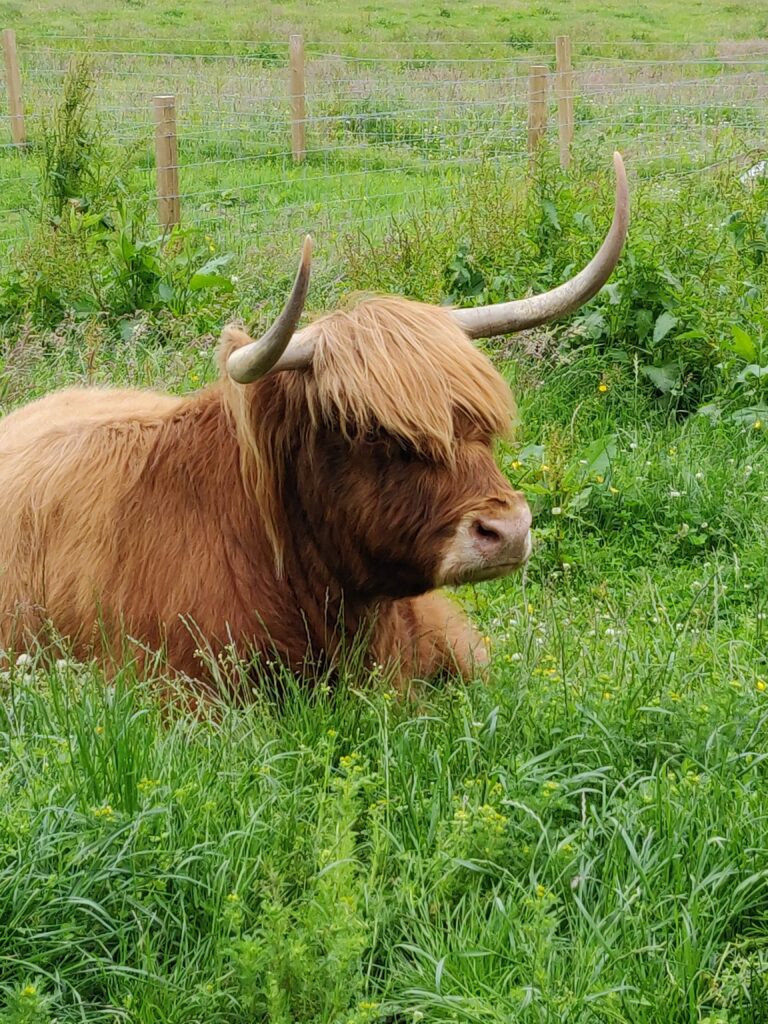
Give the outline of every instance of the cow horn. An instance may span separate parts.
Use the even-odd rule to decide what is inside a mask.
[[[617,263],[627,234],[629,219],[629,201],[627,179],[621,155],[617,152],[613,154],[616,178],[616,194],[613,221],[601,248],[593,258],[575,277],[547,292],[525,299],[451,311],[454,318],[470,338],[486,338],[530,328],[564,315],[578,308],[594,296],[608,279]]]
[[[311,360],[313,346],[307,347],[308,338],[302,342],[302,332],[295,334],[303,310],[310,279],[312,241],[310,236],[306,236],[303,246],[300,263],[291,292],[281,313],[263,336],[237,349],[231,353],[227,361],[227,372],[232,379],[241,384],[254,382],[274,370],[296,368],[307,365]],[[285,350],[294,338],[290,353]]]

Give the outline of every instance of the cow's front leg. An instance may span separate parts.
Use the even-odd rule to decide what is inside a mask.
[[[429,680],[442,675],[457,676],[465,680],[484,675],[489,659],[486,643],[468,619],[459,605],[442,592],[436,591],[418,597],[395,602],[395,613],[379,637],[386,651],[378,644],[378,661],[397,665],[394,686],[405,695],[413,695],[413,681],[418,680]]]

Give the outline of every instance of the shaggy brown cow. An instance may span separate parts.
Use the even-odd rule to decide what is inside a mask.
[[[371,659],[396,666],[402,678],[427,677],[446,667],[468,676],[485,653],[477,635],[453,602],[433,591],[443,585],[490,579],[517,570],[529,557],[531,516],[523,496],[512,490],[493,462],[491,441],[509,430],[513,406],[507,384],[469,339],[521,329],[576,308],[599,290],[618,259],[629,221],[626,178],[617,154],[617,196],[613,223],[600,252],[576,278],[541,296],[482,308],[451,311],[397,298],[373,298],[348,311],[332,313],[295,334],[309,280],[310,244],[306,242],[296,283],[283,312],[264,338],[254,342],[236,327],[225,328],[220,347],[221,380],[185,398],[131,390],[69,389],[43,398],[0,420],[0,647],[20,651],[54,631],[82,655],[123,656],[126,635],[141,650],[164,650],[172,668],[197,680],[211,678],[199,648],[216,657],[232,646],[245,655],[277,656],[299,673],[334,656],[341,642],[366,627]]]

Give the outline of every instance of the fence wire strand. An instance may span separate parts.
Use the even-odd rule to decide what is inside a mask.
[[[331,230],[349,230],[382,223],[416,197],[457,195],[485,161],[526,174],[528,169],[529,65],[540,63],[550,68],[544,150],[557,155],[558,109],[569,101],[574,110],[573,159],[594,159],[594,153],[623,148],[635,173],[665,182],[761,157],[768,124],[768,44],[751,43],[738,53],[722,53],[723,45],[660,43],[646,59],[641,41],[587,43],[582,58],[577,44],[569,92],[563,93],[554,68],[555,44],[539,40],[525,53],[500,43],[430,41],[428,55],[421,55],[417,42],[360,44],[356,53],[345,53],[338,43],[316,41],[306,44],[304,114],[291,122],[287,39],[239,41],[235,53],[219,38],[158,37],[147,50],[127,35],[50,34],[25,42],[19,51],[29,143],[24,153],[10,141],[0,142],[0,210],[6,217],[3,234],[20,233],[39,207],[40,149],[74,56],[86,55],[94,71],[93,116],[104,144],[125,160],[124,184],[137,203],[151,209],[157,202],[153,149],[157,129],[151,107],[156,94],[175,95],[179,157],[164,169],[177,175],[183,222],[217,229],[241,220],[237,230],[257,232],[296,216],[319,219]],[[305,156],[298,162],[291,142],[292,127],[303,135]],[[637,48],[625,57],[615,51],[625,47]],[[727,158],[721,155],[725,141],[732,148]]]

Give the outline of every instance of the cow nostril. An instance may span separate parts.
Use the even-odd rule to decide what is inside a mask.
[[[502,542],[502,537],[499,531],[489,526],[478,519],[472,525],[472,529],[476,536],[487,544],[498,544]]]

